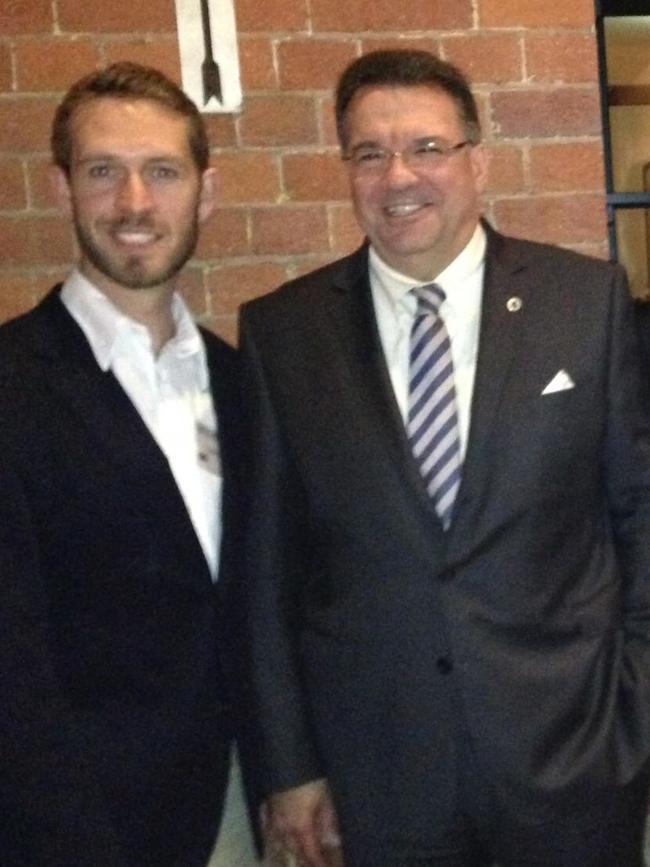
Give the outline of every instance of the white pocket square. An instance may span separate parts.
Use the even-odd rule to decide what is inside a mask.
[[[557,373],[548,383],[542,391],[541,394],[546,395],[575,388],[575,383],[569,374],[564,369],[560,369]]]

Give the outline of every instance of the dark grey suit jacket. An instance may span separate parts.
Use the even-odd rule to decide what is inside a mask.
[[[228,766],[228,752],[233,730],[226,675],[231,666],[226,609],[233,568],[238,399],[234,352],[214,336],[204,332],[217,411],[224,470],[224,540],[221,578],[215,587],[187,512],[165,458],[112,373],[101,372],[85,338],[54,290],[34,311],[0,328],[0,692],[3,697],[0,718],[1,811],[0,862],[5,867],[82,867],[204,866],[216,834]]]
[[[251,660],[251,707],[255,709],[266,790],[280,790],[322,775],[329,778],[345,833],[387,834],[394,827],[423,840],[452,807],[458,762],[471,761],[517,810],[542,815],[634,777],[650,751],[650,435],[647,400],[642,397],[630,301],[622,269],[555,248],[506,238],[489,229],[479,349],[468,448],[452,527],[443,533],[412,458],[390,384],[374,318],[365,248],[244,307],[241,334],[248,422],[252,438],[247,559]],[[561,369],[573,380],[574,388],[541,394]]]

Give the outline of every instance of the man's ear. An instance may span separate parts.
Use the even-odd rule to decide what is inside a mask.
[[[214,167],[210,167],[203,172],[201,179],[201,186],[199,199],[198,218],[201,223],[207,220],[212,214],[215,208],[218,194],[219,180],[217,171]]]
[[[52,164],[49,168],[48,173],[50,184],[54,197],[59,208],[65,215],[72,216],[72,196],[70,186],[70,182],[68,174],[59,166]]]

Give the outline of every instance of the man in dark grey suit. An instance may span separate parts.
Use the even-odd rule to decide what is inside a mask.
[[[68,93],[54,116],[52,178],[63,210],[72,216],[80,254],[78,267],[32,311],[0,328],[0,680],[3,708],[0,715],[1,795],[0,864],[16,867],[205,867],[218,832],[235,725],[228,680],[236,667],[229,602],[237,525],[235,491],[238,432],[238,390],[234,350],[196,325],[175,289],[177,274],[193,252],[199,225],[212,214],[215,183],[205,128],[197,109],[178,87],[154,69],[121,62],[80,80]]]
[[[386,51],[361,57],[344,72],[337,90],[337,122],[356,214],[369,240],[357,252],[244,307],[241,335],[252,461],[247,557],[251,686],[270,828],[306,866],[334,863],[339,836],[346,867],[477,867],[498,861],[501,867],[640,867],[650,748],[650,430],[625,276],[620,268],[560,249],[504,237],[480,219],[480,200],[488,169],[475,103],[460,71],[423,51]]]

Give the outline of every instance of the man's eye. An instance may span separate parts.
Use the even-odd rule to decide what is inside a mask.
[[[150,171],[150,176],[156,180],[173,180],[179,177],[179,170],[172,166],[157,165],[151,168]]]
[[[383,152],[379,150],[374,150],[372,151],[360,151],[355,155],[355,159],[357,163],[368,163],[376,161],[380,161],[383,157]]]
[[[413,152],[418,155],[434,155],[432,156],[440,155],[442,151],[439,145],[435,142],[426,142],[419,145],[415,148]]]
[[[95,179],[110,178],[115,172],[115,168],[107,164],[97,164],[89,166],[88,170],[88,177]]]

